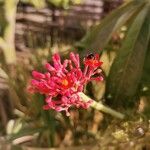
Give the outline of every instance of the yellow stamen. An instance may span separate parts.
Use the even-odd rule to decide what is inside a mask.
[[[68,86],[69,83],[67,79],[63,79],[62,81],[62,85],[67,86]]]

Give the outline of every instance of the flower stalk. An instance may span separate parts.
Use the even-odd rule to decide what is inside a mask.
[[[69,110],[70,107],[74,107],[86,109],[90,107],[92,107],[96,109],[112,115],[113,116],[122,119],[124,118],[124,115],[118,112],[95,101],[94,101],[83,93],[84,86],[89,82],[94,80],[98,81],[102,81],[103,77],[101,73],[102,71],[100,67],[104,63],[100,61],[100,57],[99,54],[91,54],[86,57],[85,58],[83,62],[84,66],[84,69],[81,69],[80,64],[79,54],[74,54],[72,51],[70,54],[70,58],[66,59],[62,62],[59,54],[55,54],[52,56],[53,64],[46,63],[45,67],[47,71],[43,73],[35,71],[32,72],[33,79],[32,79],[29,87],[29,91],[32,93],[39,93],[44,95],[45,97],[45,104],[43,107],[44,110],[47,110],[52,109],[58,111],[58,112],[65,111],[67,116],[69,116],[70,115]]]
[[[98,110],[111,115],[115,117],[120,119],[124,119],[125,116],[123,116],[125,115],[112,109],[100,103],[93,100],[94,101],[92,101],[90,106],[97,110]],[[79,92],[78,94],[84,102],[87,102],[92,99],[90,98],[82,92]]]

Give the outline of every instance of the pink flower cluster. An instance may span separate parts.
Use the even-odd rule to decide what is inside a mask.
[[[92,80],[96,80],[100,81],[104,79],[101,75],[101,71],[100,67],[102,63],[99,59],[99,55],[97,54],[93,55],[93,54],[88,55],[84,60],[84,67],[83,71],[81,70],[80,65],[79,55],[71,52],[70,55],[70,59],[65,59],[62,64],[59,54],[54,54],[52,58],[53,61],[53,65],[52,65],[48,63],[45,65],[47,72],[43,73],[38,72],[33,70],[32,74],[33,78],[29,87],[29,91],[33,93],[40,92],[38,93],[44,94],[46,98],[45,101],[46,104],[42,107],[46,110],[51,109],[53,109],[57,111],[66,111],[66,114],[69,115],[68,109],[72,106],[80,107],[85,108],[85,109],[89,107],[91,103],[91,101],[85,102],[83,102],[81,98],[78,96],[78,92],[82,92],[85,84],[90,81]]]

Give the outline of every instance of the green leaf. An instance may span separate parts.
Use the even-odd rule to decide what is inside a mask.
[[[147,48],[146,59],[145,60],[143,72],[141,82],[143,89],[143,93],[146,94],[150,95],[150,42],[149,40],[149,44]]]
[[[113,104],[117,107],[118,106],[124,106],[122,107],[132,104],[128,102],[133,102],[134,101],[129,101],[134,95],[136,92],[137,87],[139,82],[141,78],[144,62],[145,57],[148,44],[150,36],[150,19],[148,14],[149,8],[149,6],[145,6],[139,13],[131,25],[125,39],[119,52],[111,68],[106,87],[107,94],[107,98],[109,98],[112,100],[108,100],[108,103]]]
[[[138,8],[143,6],[143,3],[141,2],[136,3],[133,1],[126,3],[117,9],[115,10],[103,20],[102,19],[101,23],[96,26],[90,31],[87,34],[76,46],[80,48],[83,48],[92,50],[92,52],[95,52],[101,49],[103,49],[110,39],[113,32],[120,28],[132,15]]]
[[[56,124],[55,115],[54,111],[51,110],[47,111],[46,111],[42,109],[41,110],[41,116],[44,122],[44,125],[45,123],[48,129],[49,139],[48,143],[49,141],[48,145],[50,146],[54,146],[55,140],[54,136],[55,138],[56,128]],[[42,108],[43,104],[44,106],[43,96],[39,96],[41,95],[37,96],[39,97],[39,107]]]

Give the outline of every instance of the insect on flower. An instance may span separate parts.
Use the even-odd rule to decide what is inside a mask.
[[[68,109],[72,106],[85,108],[85,109],[89,107],[92,101],[92,100],[85,102],[82,99],[78,94],[79,92],[83,92],[84,85],[90,81],[95,80],[99,81],[103,80],[100,67],[102,63],[99,59],[99,55],[97,54],[91,54],[86,57],[83,62],[84,64],[84,68],[82,71],[80,66],[79,55],[71,52],[70,54],[70,58],[66,59],[62,62],[59,54],[54,54],[52,58],[53,61],[53,65],[47,63],[46,62],[45,67],[47,71],[44,73],[42,73],[35,71],[32,72],[33,79],[32,79],[29,87],[29,91],[33,93],[37,93],[37,92],[45,95],[45,105],[42,107],[46,110],[51,109],[53,109],[59,112],[62,111],[66,111],[66,114],[69,115],[69,113]],[[95,77],[95,76],[98,72],[99,75]]]
[[[95,55],[91,53],[92,54],[87,55],[84,60],[84,64],[90,67],[92,67],[92,68],[101,66],[103,62],[99,61],[100,57],[99,59],[99,54],[95,54]]]
[[[86,59],[95,59],[95,57],[93,53],[89,54],[86,56]]]

